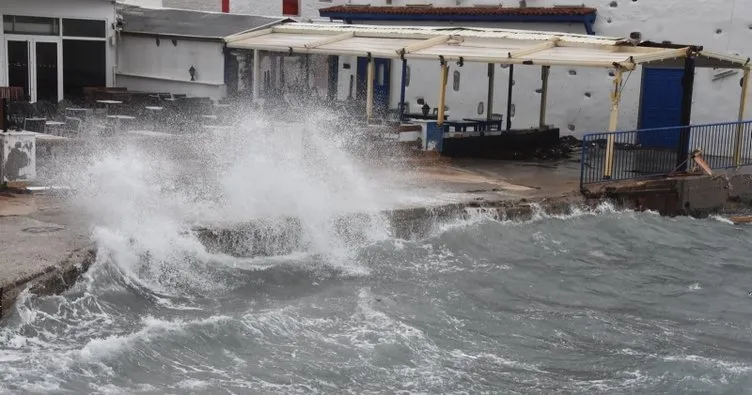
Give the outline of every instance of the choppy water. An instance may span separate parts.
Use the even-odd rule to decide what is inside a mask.
[[[87,278],[61,297],[25,297],[0,333],[0,388],[7,393],[345,393],[749,393],[752,386],[752,346],[750,342],[752,303],[747,295],[752,270],[748,257],[750,230],[717,220],[667,219],[655,215],[606,211],[564,218],[544,218],[522,223],[503,222],[477,217],[438,228],[431,237],[413,241],[386,239],[360,248],[345,262],[330,263],[325,256],[305,255],[249,259],[213,258],[164,268],[156,275],[140,278],[112,234],[100,234],[101,240],[110,239]]]
[[[130,150],[93,155],[66,172],[64,163],[57,163],[65,182],[74,187],[82,215],[91,216],[99,258],[83,279],[62,296],[42,297],[23,294],[15,311],[0,325],[0,393],[207,394],[298,394],[667,393],[752,393],[752,315],[750,245],[752,230],[719,220],[666,219],[650,213],[617,212],[607,206],[565,217],[538,216],[530,222],[497,221],[480,213],[436,225],[432,233],[415,240],[398,240],[377,213],[364,222],[341,223],[333,220],[342,211],[375,212],[385,202],[408,198],[416,202],[427,197],[400,193],[379,182],[328,137],[307,131],[307,144],[294,131],[274,124],[200,141],[204,164],[185,175],[180,159]],[[300,219],[303,243],[299,252],[283,256],[240,258],[209,252],[188,229],[199,220],[236,221],[284,214]]]

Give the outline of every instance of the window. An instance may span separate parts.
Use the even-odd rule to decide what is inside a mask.
[[[405,78],[405,82],[404,83],[406,87],[409,87],[410,83],[410,77],[411,71],[410,66],[406,66]]]
[[[376,85],[381,86],[383,86],[385,81],[385,65],[383,64],[379,64],[377,68],[377,78]]]
[[[282,14],[286,16],[300,16],[299,4],[299,0],[282,0]]]
[[[457,70],[455,70],[453,74],[453,90],[455,91],[459,91],[460,89],[460,72]]]
[[[72,40],[67,40],[63,39],[63,87],[64,97],[70,99],[79,99],[84,97],[84,87],[102,87],[106,86],[107,67],[106,66],[106,41],[102,40],[97,41],[83,40],[78,39]]]
[[[5,33],[10,34],[50,35],[59,35],[60,32],[59,19],[55,18],[34,17],[6,15],[3,18],[3,29]]]
[[[66,19],[63,19],[62,23],[63,33],[64,36],[73,37],[93,37],[106,38],[106,29],[105,22],[101,20]]]

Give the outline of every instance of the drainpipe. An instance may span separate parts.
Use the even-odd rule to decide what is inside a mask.
[[[230,11],[230,0],[221,0],[221,4],[222,12],[225,13],[229,13]]]

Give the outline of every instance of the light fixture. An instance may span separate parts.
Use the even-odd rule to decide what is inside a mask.
[[[194,66],[191,66],[189,70],[189,73],[191,77],[191,81],[195,81],[196,74],[196,70]]]

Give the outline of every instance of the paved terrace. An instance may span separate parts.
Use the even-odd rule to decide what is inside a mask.
[[[93,220],[72,206],[70,194],[47,192],[21,193],[12,189],[0,193],[0,243],[2,250],[0,257],[0,288],[3,294],[3,308],[6,312],[18,292],[28,284],[44,278],[52,290],[65,288],[66,283],[59,281],[61,276],[71,282],[80,272],[80,266],[90,264],[92,247],[89,235]],[[532,200],[565,195],[567,199],[577,195],[579,170],[577,163],[567,160],[549,163],[460,160],[445,162],[445,160],[384,169],[378,176],[387,178],[404,190],[414,190],[416,195],[437,197],[430,203],[405,200],[387,208],[393,210],[408,210],[428,205],[477,205],[483,202],[517,202],[523,199]],[[40,178],[45,179],[45,172],[55,168],[54,161],[62,158],[40,156],[39,163]],[[141,136],[143,142],[154,147],[154,139],[165,138]],[[39,149],[44,151],[46,143],[42,142]],[[56,277],[56,281],[50,281],[48,277]]]

